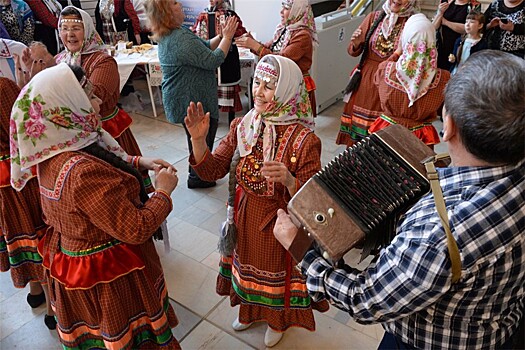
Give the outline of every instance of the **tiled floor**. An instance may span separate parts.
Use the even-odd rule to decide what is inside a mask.
[[[225,217],[225,202],[227,195],[227,179],[219,180],[217,186],[210,189],[190,190],[186,187],[187,163],[188,154],[185,134],[182,126],[167,124],[161,106],[158,118],[153,118],[148,100],[144,97],[145,109],[132,114],[134,121],[132,129],[145,156],[153,156],[163,158],[176,166],[179,171],[179,184],[172,196],[174,208],[168,219],[171,249],[167,254],[161,243],[157,247],[162,260],[170,296],[180,322],[173,332],[184,349],[265,349],[263,339],[266,326],[260,322],[244,332],[234,332],[230,325],[237,313],[237,308],[230,308],[228,299],[215,294],[215,283],[219,256],[216,250],[219,227]],[[49,332],[43,323],[44,306],[31,310],[25,300],[28,290],[18,290],[13,287],[8,272],[0,276],[0,350],[21,349],[61,349],[56,332]],[[275,349],[375,349],[384,333],[380,325],[363,326],[353,321],[347,313],[331,307],[327,313],[316,313],[317,332],[312,332],[296,328],[290,329]],[[323,141],[322,161],[324,165],[335,155],[345,148],[334,144],[339,122],[339,114],[344,107],[340,101],[319,114],[317,121],[316,133]],[[221,115],[217,138],[217,142],[228,133],[227,115]],[[347,261],[357,263],[358,252],[351,252]],[[441,144],[437,151],[443,151]],[[360,266],[366,265],[366,260]]]

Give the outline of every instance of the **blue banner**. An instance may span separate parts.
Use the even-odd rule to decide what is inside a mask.
[[[189,28],[193,26],[198,16],[203,10],[209,6],[209,0],[183,0],[182,4],[185,16],[183,24],[185,27]]]

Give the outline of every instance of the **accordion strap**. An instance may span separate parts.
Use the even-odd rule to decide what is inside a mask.
[[[427,177],[430,181],[436,207],[446,234],[448,250],[452,265],[452,283],[455,284],[461,279],[461,259],[457,243],[451,232],[445,203],[441,187],[440,187],[438,174],[435,168],[434,163],[445,158],[450,157],[446,154],[437,154],[439,155],[431,156],[423,161],[427,172]]]

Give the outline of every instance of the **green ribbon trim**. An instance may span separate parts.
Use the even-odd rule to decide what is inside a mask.
[[[250,294],[240,289],[233,278],[232,280],[232,285],[236,293],[244,300],[252,303],[265,305],[275,307],[285,307],[284,298],[271,298],[259,295]],[[290,307],[306,308],[311,306],[311,300],[308,296],[306,298],[294,296],[295,297],[290,297]]]
[[[119,244],[121,244],[121,242],[117,240],[114,240],[93,248],[88,249],[76,252],[77,251],[71,251],[67,250],[62,247],[60,248],[63,253],[69,256],[75,257],[84,256],[90,255],[115,246]]]
[[[9,263],[14,266],[19,265],[26,262],[38,263],[42,263],[42,258],[38,252],[25,251],[17,254],[13,256],[9,256]],[[0,251],[1,249],[2,248],[0,243]]]

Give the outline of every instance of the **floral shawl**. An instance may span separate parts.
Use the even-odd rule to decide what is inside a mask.
[[[312,9],[307,0],[288,0],[287,2],[292,3],[289,16],[285,24],[279,23],[275,31],[273,40],[274,44],[273,51],[278,52],[286,47],[294,31],[305,29],[309,30],[314,45],[318,45],[318,38],[316,30],[315,20],[313,14]]]
[[[103,50],[103,42],[96,30],[92,19],[89,14],[81,9],[71,6],[67,6],[63,10],[73,7],[81,14],[84,28],[84,40],[80,52],[71,52],[65,47],[64,51],[56,55],[55,59],[57,63],[63,62],[74,65],[81,65],[81,55]],[[60,16],[58,28],[60,32],[62,16]],[[66,46],[64,42],[64,46]]]
[[[427,93],[437,71],[437,52],[436,45],[435,30],[432,24],[424,14],[417,14],[410,17],[407,21],[401,36],[401,40],[403,52],[396,64],[396,77],[405,90],[410,101],[409,108],[418,99]]]
[[[249,155],[256,144],[263,124],[266,126],[263,132],[263,151],[264,161],[268,161],[274,158],[274,146],[276,138],[275,125],[287,125],[298,123],[306,127],[313,129],[315,125],[308,94],[301,71],[294,61],[282,56],[272,55],[267,55],[262,58],[257,65],[255,75],[258,76],[258,70],[264,65],[268,66],[268,57],[272,57],[277,60],[279,67],[274,68],[278,71],[278,78],[273,103],[268,107],[266,111],[260,114],[253,109],[248,112],[243,118],[239,124],[237,129],[238,147],[241,158]]]
[[[399,13],[395,13],[390,10],[391,0],[387,0],[383,5],[382,8],[386,15],[381,24],[381,31],[384,38],[388,39],[391,33],[397,22],[398,17],[406,17],[410,16],[416,12],[416,0],[410,0],[407,5],[400,10]]]
[[[11,186],[17,190],[21,190],[31,175],[29,168],[66,151],[76,151],[96,142],[102,147],[124,159],[128,156],[114,139],[105,131],[101,127],[100,120],[95,113],[87,96],[69,66],[64,63],[46,69],[39,73],[23,88],[11,111],[10,128]]]

